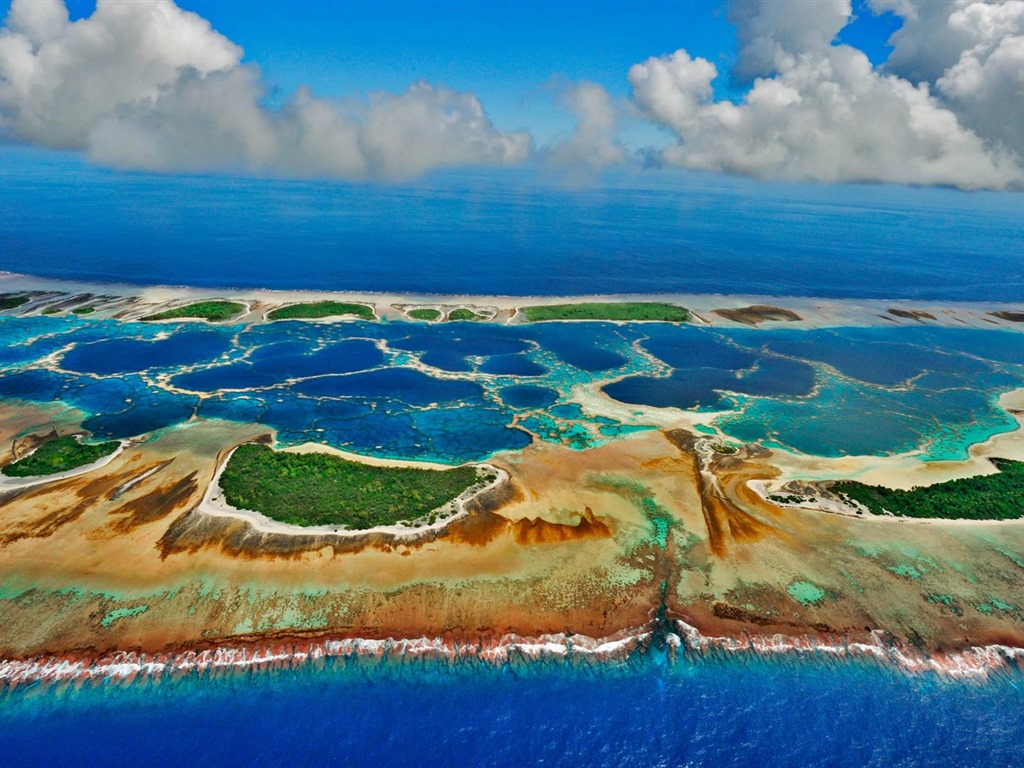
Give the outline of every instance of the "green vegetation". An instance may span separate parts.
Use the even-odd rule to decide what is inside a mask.
[[[91,314],[95,312],[95,308],[89,306],[84,307],[79,307],[71,310],[73,314],[78,315],[86,315]]]
[[[724,443],[713,443],[711,446],[712,450],[720,454],[727,455],[733,455],[739,452],[739,448],[736,446]]]
[[[451,311],[448,315],[448,321],[478,321],[483,319],[483,316],[467,308],[458,308]]]
[[[90,464],[114,452],[119,446],[119,441],[111,441],[93,444],[79,442],[76,438],[69,436],[50,439],[34,451],[21,459],[5,466],[0,471],[6,476],[19,478],[49,475],[67,471]]]
[[[204,319],[211,322],[225,321],[234,317],[244,310],[245,306],[237,302],[218,300],[199,302],[143,317],[142,321],[156,321],[174,319]]]
[[[841,481],[832,485],[831,490],[839,496],[862,505],[874,514],[890,514],[903,517],[982,520],[999,520],[1016,519],[1024,516],[1024,462],[1001,459],[991,459],[999,471],[995,474],[958,479],[909,490],[898,490],[851,481]]]
[[[343,525],[350,529],[363,529],[423,518],[455,498],[479,480],[476,468],[466,466],[445,470],[372,466],[326,454],[277,452],[264,445],[248,444],[239,447],[233,454],[220,478],[220,485],[227,503],[237,508],[252,510],[285,523],[304,526]]]
[[[421,308],[417,309],[408,310],[406,314],[411,318],[424,321],[436,321],[442,318],[442,314],[439,310],[431,308]]]
[[[615,303],[587,303],[531,306],[519,308],[526,322],[537,322],[553,320],[585,320],[686,322],[689,318],[689,312],[685,308],[666,303],[646,302],[619,302]]]
[[[60,313],[61,309],[57,307],[48,307],[41,312],[42,315],[54,315]]]
[[[375,317],[372,308],[364,304],[347,303],[329,300],[315,302],[297,303],[281,307],[270,312],[267,316],[269,320],[306,319],[317,319],[351,315],[363,320],[371,321]]]
[[[768,499],[778,504],[803,504],[811,501],[811,499],[802,495],[794,494],[769,494]]]
[[[4,311],[16,308],[21,306],[29,301],[29,298],[25,296],[9,295],[2,295],[0,298],[0,311]]]

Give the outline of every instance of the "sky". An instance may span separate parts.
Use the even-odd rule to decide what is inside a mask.
[[[1024,181],[1024,0],[692,0],[688,2],[371,2],[171,0],[15,0],[0,4],[0,142],[76,152],[99,166],[179,173],[222,173],[400,183],[444,168],[529,166],[578,180],[594,179],[610,168],[669,167],[792,181],[890,183],[1020,191]]]

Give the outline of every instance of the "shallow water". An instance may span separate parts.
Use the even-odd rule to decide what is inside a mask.
[[[819,331],[710,329],[662,324],[553,323],[523,327],[474,324],[349,323],[322,325],[289,322],[248,327],[189,323],[155,325],[69,317],[6,317],[0,319],[0,396],[43,402],[58,400],[87,412],[85,427],[99,437],[127,438],[201,417],[263,423],[277,430],[281,443],[321,442],[363,453],[454,462],[482,459],[498,451],[523,447],[534,437],[584,448],[656,423],[646,410],[620,409],[617,419],[579,406],[575,388],[604,393],[623,404],[721,413],[714,422],[725,436],[822,456],[920,451],[925,459],[964,458],[968,445],[1017,426],[1014,418],[995,404],[997,395],[1024,384],[1024,335],[1009,331],[965,331],[937,328],[847,328]]]

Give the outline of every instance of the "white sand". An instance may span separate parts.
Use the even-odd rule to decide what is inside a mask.
[[[1024,330],[1024,325],[1000,320],[988,314],[994,311],[1023,311],[1022,305],[991,302],[940,302],[893,300],[845,300],[799,297],[703,294],[639,294],[564,296],[488,296],[220,288],[195,288],[180,286],[141,286],[54,280],[13,273],[0,273],[0,292],[47,291],[55,294],[49,301],[56,302],[74,294],[89,293],[111,297],[120,300],[136,299],[138,303],[126,313],[126,317],[138,317],[171,305],[200,300],[219,299],[265,305],[247,313],[246,321],[262,318],[267,311],[286,304],[333,299],[372,305],[378,317],[390,320],[405,319],[403,308],[411,305],[477,308],[495,311],[497,322],[509,322],[516,307],[586,301],[653,301],[673,303],[689,308],[695,315],[694,324],[727,327],[748,327],[711,313],[715,309],[767,305],[790,309],[802,317],[800,322],[764,322],[759,327],[815,328],[853,326],[933,325]],[[932,314],[936,319],[919,321],[891,316],[887,311],[893,308],[921,310]],[[120,302],[116,308],[122,312],[129,307]]]

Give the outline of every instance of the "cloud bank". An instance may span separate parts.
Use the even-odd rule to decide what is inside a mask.
[[[741,103],[713,99],[712,83],[719,74],[715,64],[681,50],[670,55],[651,58],[630,68],[629,77],[637,104],[653,120],[674,132],[679,141],[660,155],[667,164],[767,178],[946,185],[970,189],[1021,187],[1024,150],[1024,1],[984,2],[925,0],[874,0],[875,11],[892,11],[904,19],[904,27],[893,37],[894,51],[885,68],[875,68],[861,50],[833,42],[851,16],[850,0],[733,0],[729,13],[741,45],[734,76],[753,82]]]
[[[727,13],[739,41],[735,66],[723,74],[713,62],[681,50],[635,64],[628,73],[632,101],[625,106],[597,83],[580,82],[564,90],[562,102],[578,119],[573,133],[536,153],[529,132],[497,130],[475,95],[425,83],[414,84],[402,93],[379,92],[346,101],[325,100],[301,88],[279,109],[265,106],[266,88],[258,68],[243,62],[243,50],[196,14],[179,9],[172,0],[99,0],[92,16],[71,23],[63,0],[14,0],[0,33],[0,139],[82,151],[93,161],[114,167],[180,171],[220,170],[351,179],[404,179],[443,167],[515,165],[531,158],[583,176],[633,161],[637,153],[669,165],[773,179],[951,185],[965,189],[1024,187],[1024,0],[867,0],[871,12],[897,14],[903,24],[890,41],[894,50],[883,65],[874,67],[863,52],[836,39],[852,18],[851,0],[730,0]],[[668,149],[631,153],[617,136],[622,113],[642,116],[675,137]],[[715,99],[713,84],[721,76],[747,88],[739,101]]]
[[[424,83],[414,84],[401,94],[375,93],[347,104],[320,99],[300,89],[281,110],[269,110],[261,104],[266,92],[258,70],[241,62],[243,51],[198,15],[180,9],[170,0],[99,0],[92,16],[71,23],[63,0],[14,0],[0,35],[0,132],[11,139],[54,148],[83,150],[94,161],[116,167],[161,170],[239,170],[270,174],[403,179],[437,168],[466,165],[504,165],[522,162],[530,153],[531,139],[527,132],[502,132],[493,127],[476,96]]]

